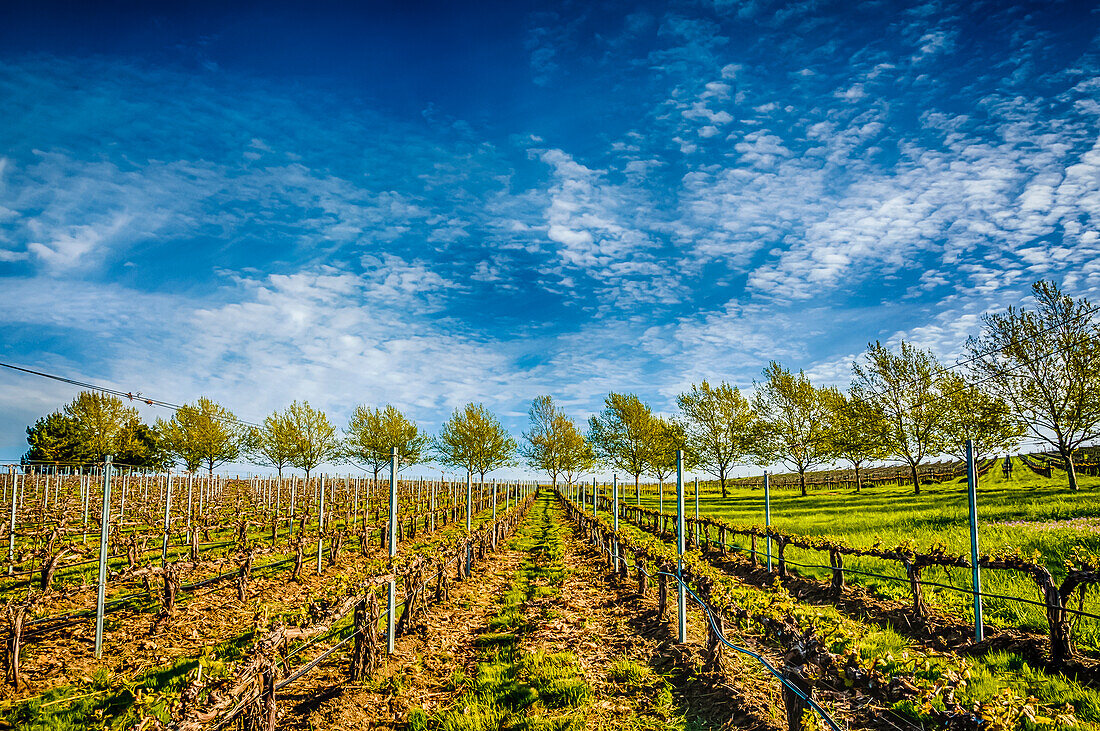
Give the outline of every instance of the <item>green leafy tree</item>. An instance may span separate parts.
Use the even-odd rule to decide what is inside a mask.
[[[95,461],[84,448],[79,428],[75,419],[60,412],[55,412],[37,420],[35,424],[26,428],[29,449],[23,456],[24,464],[43,463],[72,464],[86,466]]]
[[[940,378],[940,389],[945,402],[946,410],[944,428],[947,453],[965,462],[966,440],[972,440],[975,462],[993,454],[1015,448],[1024,434],[1026,428],[1013,413],[1007,402],[986,392],[957,373],[947,372]]]
[[[372,470],[376,482],[381,471],[390,465],[393,447],[398,449],[398,472],[404,467],[420,463],[425,458],[430,441],[429,436],[397,409],[389,404],[381,409],[359,405],[353,412],[349,425],[345,429],[344,458],[353,463]]]
[[[1070,489],[1078,490],[1073,451],[1086,443],[1100,437],[1100,330],[1093,306],[1085,298],[1075,299],[1063,293],[1054,282],[1038,281],[1032,287],[1036,310],[1010,307],[1003,313],[984,315],[982,335],[968,340],[973,370],[985,389],[1008,404],[1034,437],[1052,445],[1064,459]]]
[[[861,492],[861,468],[869,462],[887,459],[889,455],[884,440],[885,427],[884,416],[874,405],[858,399],[850,398],[837,389],[827,389],[826,396],[831,402],[832,430],[830,436],[830,450],[835,457],[851,462],[855,473],[856,493]]]
[[[688,450],[687,436],[683,425],[675,421],[655,416],[653,420],[653,434],[651,446],[646,460],[647,472],[658,480],[660,505],[663,505],[663,487],[666,480],[676,473],[678,451],[683,451],[683,469],[692,469],[695,465],[694,455]]]
[[[482,483],[486,474],[496,469],[514,464],[518,445],[495,416],[481,404],[470,403],[461,409],[456,409],[449,420],[444,423],[433,444],[437,458],[445,465],[465,468],[469,473],[478,474]]]
[[[640,476],[648,470],[650,456],[657,438],[657,426],[650,407],[633,394],[610,393],[605,400],[605,409],[600,413],[589,418],[587,438],[600,462],[631,475],[634,479],[636,496],[640,498]]]
[[[177,409],[170,421],[157,420],[157,429],[162,435],[170,453],[180,461],[192,472],[205,465],[210,476],[215,467],[238,458],[249,435],[230,410],[205,397],[201,397],[193,404],[187,404]]]
[[[556,488],[558,475],[563,475],[570,486],[579,475],[593,469],[595,456],[591,447],[577,429],[576,424],[555,406],[550,396],[540,396],[535,399],[529,412],[531,429],[523,434],[524,442],[520,453],[532,469],[549,475]]]
[[[126,405],[120,398],[111,395],[88,391],[83,391],[73,401],[64,407],[64,414],[74,420],[82,448],[95,462],[101,462],[107,454],[114,454],[120,447],[123,433],[130,421],[138,419],[138,412],[134,407]]]
[[[573,421],[564,416],[558,416],[556,420],[555,431],[560,444],[560,466],[561,472],[569,488],[575,484],[582,474],[593,472],[596,464],[596,456],[591,444],[587,440],[579,431]]]
[[[127,465],[141,469],[156,470],[168,469],[172,462],[172,455],[158,429],[145,424],[135,417],[125,425],[118,439],[114,454],[116,463]]]
[[[798,471],[802,497],[807,495],[805,472],[812,467],[825,463],[831,458],[832,411],[829,397],[825,390],[814,386],[801,370],[795,375],[773,360],[763,371],[764,381],[758,384],[753,404],[758,418],[757,438],[753,450],[762,462],[779,461]]]
[[[320,465],[338,458],[342,453],[342,445],[334,427],[323,411],[311,407],[309,403],[295,401],[286,409],[285,416],[288,423],[292,441],[291,464],[305,472],[305,480],[309,479],[311,471]]]
[[[678,401],[690,451],[694,454],[699,466],[706,472],[718,478],[723,498],[727,498],[727,482],[733,467],[741,462],[751,452],[753,427],[756,418],[748,401],[737,388],[723,382],[713,388],[705,379],[701,384],[693,385],[690,391],[679,396]]]
[[[946,447],[946,406],[936,380],[944,371],[934,354],[903,341],[899,353],[894,353],[878,342],[868,347],[865,365],[853,364],[854,380],[850,395],[869,404],[884,416],[882,436],[886,451],[890,457],[909,464],[915,495],[920,493],[919,465],[927,457],[942,453]]]
[[[277,469],[280,480],[285,468],[292,465],[296,447],[294,428],[286,413],[276,410],[266,418],[260,427],[251,429],[248,436],[248,442],[246,451],[253,463]]]

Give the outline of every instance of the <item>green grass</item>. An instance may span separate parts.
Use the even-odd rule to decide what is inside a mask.
[[[514,729],[518,731],[579,731],[586,726],[583,710],[593,694],[573,653],[524,652],[521,646],[522,635],[529,629],[525,617],[526,604],[536,598],[556,596],[564,576],[562,527],[553,518],[553,497],[544,494],[534,505],[528,518],[509,542],[509,548],[526,554],[509,587],[498,599],[497,611],[475,643],[479,652],[477,668],[473,678],[468,678],[459,671],[453,672],[448,684],[463,691],[450,706],[432,714],[416,708],[408,716],[408,727],[413,731],[436,729],[443,731],[486,731],[490,729]]]
[[[748,611],[795,619],[803,628],[813,627],[831,652],[842,656],[855,651],[865,664],[873,663],[888,679],[899,675],[929,686],[952,674],[967,679],[958,697],[965,704],[981,702],[986,720],[1005,724],[996,728],[1041,728],[1044,723],[1013,715],[1022,711],[1057,720],[1058,727],[1075,727],[1069,718],[1056,718],[1072,706],[1078,727],[1100,730],[1100,692],[1058,674],[1031,667],[1019,654],[1001,652],[964,659],[948,653],[930,652],[887,627],[861,621],[845,615],[831,606],[808,605],[796,600],[784,589],[761,589],[728,576],[722,587],[723,595]],[[620,521],[623,538],[673,549],[673,542],[659,540],[631,524]],[[927,708],[918,703],[902,702],[896,709],[926,721],[928,708],[942,707],[942,702],[934,698],[927,701]],[[1000,703],[1007,695],[1038,701]],[[698,552],[692,552],[690,561],[706,562]],[[611,517],[601,510],[600,517],[608,521]]]
[[[556,497],[544,492],[533,507],[529,518],[509,544],[510,548],[527,553],[509,588],[499,597],[497,611],[476,643],[479,650],[477,670],[472,679],[457,669],[448,681],[449,689],[461,689],[461,693],[449,706],[432,714],[417,708],[407,716],[409,731],[484,731],[502,729],[510,731],[580,731],[588,727],[637,731],[702,731],[709,727],[687,716],[668,679],[647,666],[622,657],[607,668],[616,695],[631,699],[631,711],[611,716],[595,702],[595,691],[585,678],[573,652],[525,651],[522,638],[530,630],[525,611],[531,601],[557,597],[568,572],[563,563],[566,525],[557,518]],[[542,625],[560,614],[552,602],[545,602],[533,623]]]
[[[170,721],[182,690],[195,670],[202,665],[204,678],[225,671],[227,662],[238,659],[254,639],[251,630],[230,640],[207,649],[201,658],[180,659],[168,666],[134,677],[113,675],[106,670],[101,670],[77,683],[53,689],[0,713],[0,719],[21,731],[81,731],[85,729],[128,729],[140,724],[144,718],[153,717],[165,724]]]
[[[797,488],[774,489],[771,495],[772,526],[782,531],[837,539],[856,547],[910,545],[919,551],[941,543],[948,553],[969,556],[970,540],[966,480],[961,478],[949,482],[923,485],[919,496],[914,494],[911,486],[865,487],[859,495],[852,490],[811,491],[807,497],[801,497]],[[1048,566],[1057,578],[1064,575],[1066,563],[1079,551],[1100,555],[1100,533],[1068,527],[1008,525],[1015,522],[1041,523],[1086,517],[1100,518],[1100,477],[1079,477],[1080,492],[1069,491],[1062,472],[1049,479],[1031,473],[1017,458],[1012,478],[1006,480],[998,467],[981,478],[978,491],[979,543],[983,555],[1013,550]],[[725,500],[715,482],[700,485],[700,513],[740,525],[764,523],[763,489],[731,488]],[[984,621],[992,626],[1019,627],[1044,634],[1048,630],[1042,607],[987,597],[984,601]],[[981,576],[984,592],[1040,600],[1034,581],[1020,572],[986,570]],[[973,616],[971,596],[942,589],[928,589],[925,600],[967,618]],[[905,600],[910,597],[907,584],[848,573],[845,580],[868,586],[883,596]],[[1086,618],[1080,621],[1074,634],[1083,651],[1100,654],[1100,622]],[[846,567],[904,578],[904,571],[897,562],[848,557]],[[924,579],[972,589],[969,569],[929,569],[924,569]],[[828,554],[789,547],[786,556],[791,562],[828,565]],[[675,511],[675,484],[665,485],[665,512]],[[1084,609],[1100,615],[1100,602],[1092,595],[1085,597]],[[792,567],[803,574],[826,579],[829,570]],[[657,508],[657,495],[643,494],[642,505]],[[689,484],[686,501],[689,512],[694,513],[694,498]],[[737,538],[732,543],[746,551],[750,545],[747,538]],[[632,488],[622,499],[633,504]]]

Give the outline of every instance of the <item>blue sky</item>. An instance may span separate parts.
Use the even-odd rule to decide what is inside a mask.
[[[0,354],[8,361],[182,402],[206,394],[254,420],[298,397],[328,410],[341,426],[355,404],[395,404],[433,431],[456,405],[482,400],[519,434],[532,396],[550,392],[578,419],[598,409],[607,391],[635,391],[660,411],[673,412],[676,394],[704,377],[749,387],[770,358],[840,385],[869,341],[911,339],[953,361],[983,312],[1021,303],[1034,279],[1054,278],[1075,294],[1100,299],[1100,19],[1092,3],[922,2],[750,2],[349,4],[195,3],[173,9],[142,3],[33,3],[4,9],[0,45]],[[66,386],[0,374],[0,459],[16,458],[25,448],[23,427],[75,395]]]

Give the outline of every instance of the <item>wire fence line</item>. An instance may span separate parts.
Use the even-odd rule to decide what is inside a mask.
[[[401,580],[408,587],[404,598],[394,604],[394,615],[387,608],[379,611],[376,592],[371,589],[349,596],[319,623],[297,633],[306,640],[293,649],[279,649],[288,635],[287,628],[276,628],[253,643],[254,650],[238,664],[230,684],[235,689],[229,696],[212,694],[213,685],[197,691],[208,695],[208,704],[193,709],[186,717],[175,720],[171,727],[177,731],[192,731],[207,726],[206,718],[212,718],[213,728],[221,728],[245,712],[264,728],[275,719],[276,693],[302,678],[328,658],[353,641],[351,680],[358,680],[377,663],[383,651],[377,632],[379,624],[385,619],[389,636],[408,632],[416,613],[426,610],[428,585],[436,581],[436,602],[445,599],[447,592],[447,572],[453,567],[457,567],[456,580],[471,579],[473,568],[481,558],[495,551],[501,538],[510,534],[526,516],[536,494],[532,490],[495,521],[476,530],[449,548],[436,549],[443,553],[440,558],[417,557]],[[354,620],[347,635],[292,672],[287,664],[289,660],[349,629],[340,623],[354,613]],[[422,568],[431,561],[437,567],[425,577]],[[386,574],[363,583],[370,585],[383,583]],[[280,665],[287,671],[285,677],[279,678]],[[398,609],[402,609],[399,622],[395,615]],[[391,570],[388,580],[393,583],[394,575]]]
[[[981,590],[979,586],[968,589],[923,578],[922,570],[929,567],[950,568],[974,568],[967,557],[947,555],[943,550],[922,552],[906,547],[892,549],[858,548],[834,541],[781,531],[769,526],[737,526],[716,518],[684,516],[689,536],[701,534],[704,548],[716,547],[723,551],[731,550],[730,536],[741,536],[750,539],[752,547],[747,551],[754,566],[766,554],[769,565],[774,557],[779,577],[786,577],[789,564],[830,571],[832,575],[832,590],[837,597],[843,589],[845,573],[866,574],[909,585],[913,618],[922,624],[931,618],[922,590],[926,587],[935,587],[973,597],[995,598],[1003,601],[1042,607],[1048,625],[1051,656],[1055,664],[1072,662],[1075,655],[1072,617],[1100,620],[1100,615],[1069,605],[1077,592],[1100,583],[1100,567],[1084,564],[1069,568],[1059,583],[1047,567],[1017,555],[980,556],[978,564],[982,570],[1007,571],[1027,576],[1033,581],[1042,601]],[[619,503],[619,517],[655,535],[672,535],[669,524],[676,516],[655,509]],[[863,571],[845,566],[845,556],[882,560],[899,564],[905,574],[905,578]],[[790,560],[785,553],[788,547],[828,553],[830,565],[801,563]],[[603,511],[612,512],[611,500],[605,496],[596,496],[597,503]],[[763,551],[757,546],[758,538],[770,542]],[[711,538],[712,528],[717,534],[716,540]],[[774,556],[770,543],[775,543]]]
[[[833,689],[842,688],[841,694],[861,693],[889,706],[901,698],[918,699],[920,691],[916,686],[889,682],[873,669],[860,669],[830,652],[813,627],[801,627],[796,615],[779,611],[783,616],[771,616],[764,607],[742,608],[720,584],[726,582],[735,585],[741,583],[712,569],[697,553],[686,552],[677,557],[677,549],[661,541],[638,542],[613,527],[589,505],[578,505],[559,491],[559,498],[571,518],[602,554],[608,556],[610,572],[618,579],[625,579],[633,569],[638,575],[640,596],[646,596],[648,579],[658,577],[658,617],[665,618],[668,604],[668,579],[684,589],[685,602],[689,591],[708,608],[706,666],[716,662],[718,649],[729,646],[718,635],[724,636],[724,623],[729,616],[737,621],[748,620],[761,627],[765,638],[770,638],[784,650],[784,665],[779,674],[800,692],[781,682],[789,729],[801,729],[804,712],[818,712],[807,700],[812,696],[813,685],[823,679],[833,679]],[[986,727],[988,721],[954,699],[954,691],[945,697],[939,692],[946,688],[953,688],[962,681],[961,676],[953,680],[945,677],[936,682],[943,709],[924,705],[922,712],[939,724],[950,728],[975,730]],[[813,668],[819,679],[811,683],[805,674],[806,668]],[[632,552],[635,559],[632,566],[626,556]],[[1027,703],[1027,698],[1014,698],[1013,702]],[[681,628],[684,615],[681,607],[680,614]],[[832,726],[828,719],[822,717],[823,722]]]

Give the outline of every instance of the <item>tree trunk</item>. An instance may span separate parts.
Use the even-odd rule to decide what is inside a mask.
[[[726,478],[723,473],[720,477],[720,481],[722,496],[723,499],[726,499],[728,497],[727,493]]]
[[[1073,460],[1072,451],[1064,447],[1060,447],[1059,451],[1064,460],[1070,489],[1074,491],[1079,491],[1075,467]]]
[[[917,469],[917,464],[914,462],[910,462],[911,475],[913,483],[914,489],[914,494],[919,495],[920,493],[920,481]]]
[[[807,490],[805,478],[805,472],[804,468],[800,468],[799,472],[801,496],[806,498],[807,494]]]
[[[860,468],[859,463],[853,462],[855,473],[855,484],[856,488],[855,491],[858,495],[861,491],[861,485]]]

